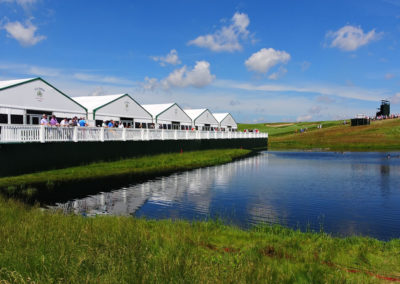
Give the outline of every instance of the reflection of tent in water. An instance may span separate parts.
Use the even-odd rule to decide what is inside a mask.
[[[85,213],[89,215],[103,214],[124,215],[133,214],[143,206],[147,202],[164,206],[168,206],[176,202],[181,202],[185,199],[184,203],[189,203],[197,212],[208,213],[209,208],[212,197],[211,187],[228,184],[240,166],[249,166],[243,161],[238,161],[228,165],[224,165],[204,168],[177,174],[125,188],[109,192],[103,192],[97,195],[92,196],[58,205],[58,207],[68,212],[81,213]]]

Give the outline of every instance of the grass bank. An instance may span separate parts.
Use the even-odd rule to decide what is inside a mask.
[[[251,129],[256,128],[269,133],[269,150],[304,149],[308,150],[317,149],[336,151],[381,151],[400,150],[400,145],[399,141],[400,133],[400,119],[389,119],[391,120],[375,121],[371,122],[371,125],[363,126],[351,127],[349,123],[343,126],[343,120],[337,121],[308,122],[300,123],[283,123],[261,124],[245,124],[239,125],[239,129]],[[299,133],[301,128],[307,128],[307,132]],[[322,124],[322,129],[318,129],[318,124]]]
[[[48,212],[11,200],[0,199],[0,275],[1,283],[162,283],[328,283],[378,283],[384,280],[400,279],[400,239],[384,242],[364,237],[334,238],[324,233],[305,233],[276,226],[265,226],[246,231],[233,227],[223,225],[217,222],[154,221],[129,217],[111,217],[103,216],[92,218]]]
[[[46,171],[23,175],[0,178],[0,190],[8,196],[20,195],[29,197],[36,194],[37,187],[54,188],[61,184],[66,183],[112,178],[119,178],[123,177],[131,179],[142,177],[149,177],[196,168],[221,164],[229,162],[235,159],[243,157],[250,154],[251,150],[241,149],[220,149],[218,150],[211,150],[164,154],[127,159],[113,162],[107,162],[93,163],[88,165],[55,170]]]

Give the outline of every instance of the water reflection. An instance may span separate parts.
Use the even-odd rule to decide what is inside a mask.
[[[398,205],[400,201],[400,159],[387,159],[385,153],[344,153],[310,152],[266,152],[256,156],[221,166],[211,167],[180,173],[117,189],[55,205],[66,212],[91,215],[104,214],[145,216],[149,218],[168,218],[203,219],[219,217],[244,228],[259,223],[280,223],[291,227],[304,229],[308,227],[318,231],[322,225],[324,230],[339,235],[365,234],[384,239],[400,236],[400,210]],[[398,153],[392,153],[392,157],[398,157]]]

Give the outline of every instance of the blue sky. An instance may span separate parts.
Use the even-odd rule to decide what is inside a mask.
[[[185,108],[207,108],[214,112],[230,112],[240,122],[310,121],[349,118],[360,113],[373,116],[382,99],[390,99],[392,113],[400,113],[400,0],[348,1],[204,1],[90,1],[0,0],[0,80],[35,77],[39,76],[71,96],[129,93],[140,103],[159,103],[176,102]]]

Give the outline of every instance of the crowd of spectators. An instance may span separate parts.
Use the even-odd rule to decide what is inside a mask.
[[[380,120],[391,119],[395,119],[400,117],[400,114],[392,114],[388,116],[384,115],[378,116],[376,116],[370,119],[373,120]]]
[[[52,115],[50,120],[48,120],[48,117],[45,113],[44,115],[43,113],[42,118],[40,121],[40,125],[53,126],[64,126],[62,127],[71,126],[77,126],[84,127],[88,126],[88,123],[86,121],[84,117],[79,118],[75,116],[69,120],[66,118],[65,118],[60,122],[58,122],[57,117],[56,119],[55,115]]]

